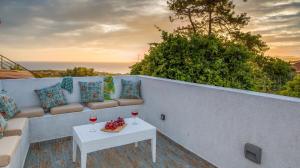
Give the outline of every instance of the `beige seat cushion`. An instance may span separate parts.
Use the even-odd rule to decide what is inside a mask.
[[[1,140],[0,138],[0,167],[8,166],[11,160],[11,159],[15,153],[16,150],[20,142],[20,136],[11,136],[7,137],[3,137]]]
[[[25,129],[26,125],[28,125],[28,119],[26,118],[13,118],[7,121],[7,127],[4,132],[4,136],[21,136],[24,129]]]
[[[143,99],[119,99],[116,101],[118,101],[120,106],[137,105],[142,104],[144,103]]]
[[[106,100],[108,101],[100,102],[92,102],[87,104],[87,108],[88,107],[92,109],[102,109],[107,108],[114,107],[118,106],[118,102],[114,100]]]
[[[22,108],[20,113],[17,113],[15,117],[18,118],[26,118],[39,117],[44,115],[44,110],[40,107],[29,107],[27,108]]]
[[[81,104],[77,103],[71,103],[73,104],[69,104],[61,106],[55,107],[50,109],[50,113],[54,115],[56,114],[69,113],[74,112],[78,112],[83,111],[84,107]]]

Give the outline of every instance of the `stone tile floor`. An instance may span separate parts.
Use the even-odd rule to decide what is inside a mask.
[[[152,164],[150,141],[139,142],[138,148],[135,148],[133,144],[113,148],[100,151],[89,154],[87,160],[87,167],[90,168],[157,168],[216,168],[216,167],[192,153],[186,150],[171,140],[159,133],[158,132],[157,141],[157,162]],[[74,164],[72,161],[72,139],[72,137],[32,144],[28,153],[24,168],[75,168],[80,167],[80,151],[78,148],[77,160]]]

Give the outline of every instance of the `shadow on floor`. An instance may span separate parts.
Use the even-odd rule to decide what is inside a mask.
[[[87,163],[87,168],[158,168],[216,168],[216,167],[192,153],[186,150],[171,140],[159,133],[157,133],[157,162],[152,164],[150,141],[139,142],[139,146],[137,148],[132,144],[127,145],[104,150],[88,154]],[[70,136],[69,138],[65,138],[37,143],[31,145],[26,160],[24,168],[80,168],[80,151],[78,148],[77,159],[75,163],[72,162],[72,140]]]

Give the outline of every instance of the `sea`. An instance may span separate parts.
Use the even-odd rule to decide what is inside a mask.
[[[20,64],[30,70],[61,70],[72,69],[75,67],[83,67],[92,68],[96,71],[101,72],[116,73],[125,74],[130,72],[130,66],[134,64],[133,62],[131,63],[110,63],[92,62],[17,62]]]

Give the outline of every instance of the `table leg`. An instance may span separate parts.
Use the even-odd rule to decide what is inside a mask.
[[[155,137],[151,139],[152,154],[152,159],[155,164],[156,160],[156,137]]]
[[[81,153],[81,168],[86,168],[87,154],[88,153],[84,153],[82,150]]]
[[[138,147],[138,142],[135,142],[135,147]]]
[[[74,139],[73,137],[73,162],[77,161],[76,160],[76,159],[77,145]]]

